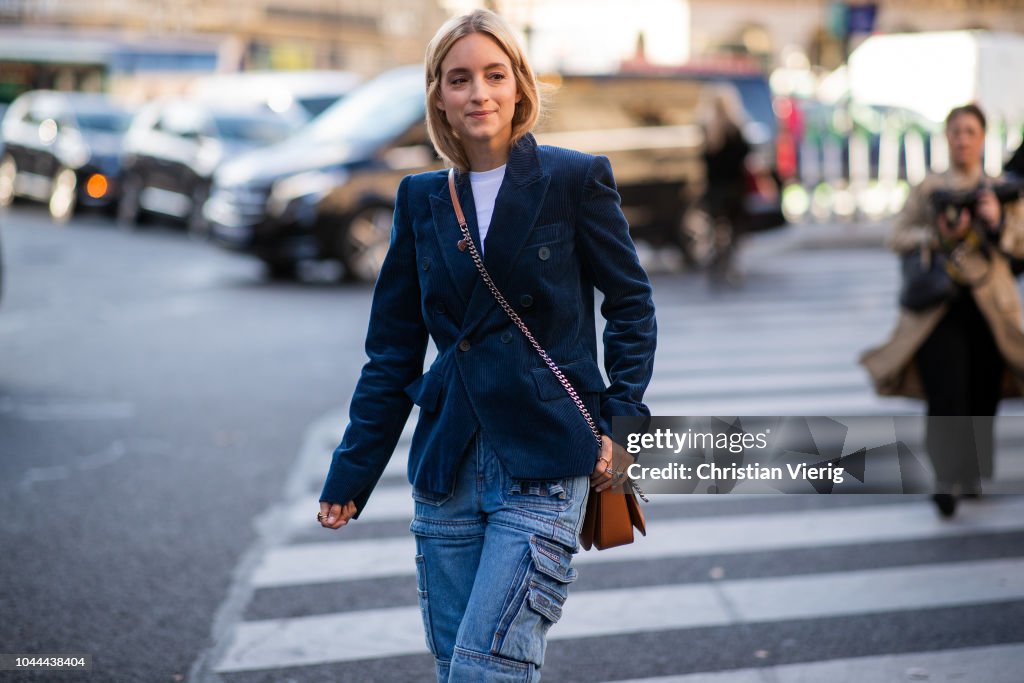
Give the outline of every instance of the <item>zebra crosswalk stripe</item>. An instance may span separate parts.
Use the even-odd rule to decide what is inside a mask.
[[[563,617],[548,634],[552,640],[759,622],[766,622],[898,610],[908,610],[1024,599],[1024,558],[1018,558],[924,566],[904,567],[703,584],[642,587],[572,593]],[[218,671],[228,671],[349,661],[425,652],[419,608],[399,607],[277,620],[241,623]]]
[[[651,520],[648,525],[648,536],[640,538],[631,547],[606,553],[579,553],[573,561],[579,564],[616,562],[665,557],[690,557],[713,554],[790,549],[942,537],[967,533],[988,533],[1024,529],[1024,499],[1011,498],[978,508],[969,520],[960,525],[943,524],[926,506],[883,505],[854,509],[819,510],[811,516],[804,511],[751,516],[745,515],[689,520]],[[271,549],[253,574],[252,581],[256,587],[267,587],[352,580],[359,578],[409,575],[413,573],[414,542],[410,537],[344,542],[303,543]]]
[[[1012,644],[932,652],[919,652],[894,655],[858,657],[817,662],[682,675],[623,680],[619,679],[615,683],[820,683],[824,681],[890,682],[901,681],[959,681],[963,683],[1020,683],[1021,677],[1020,665],[1024,660],[1024,644]]]

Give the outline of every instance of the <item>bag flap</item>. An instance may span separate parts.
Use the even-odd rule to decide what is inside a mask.
[[[633,532],[633,524],[627,506],[626,497],[622,492],[611,489],[606,489],[597,495],[597,512],[595,519],[594,545],[600,550],[632,543],[634,539]]]
[[[626,497],[626,503],[632,526],[636,528],[642,535],[646,536],[646,528],[645,517],[635,494],[629,493]]]

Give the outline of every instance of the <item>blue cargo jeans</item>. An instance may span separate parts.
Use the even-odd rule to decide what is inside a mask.
[[[451,494],[439,495],[414,489],[415,513],[411,528],[416,538],[416,568],[419,600],[428,648],[435,658],[438,683],[480,681],[491,683],[538,682],[544,658],[547,630],[560,618],[570,583],[576,578],[576,570],[569,565],[577,543],[590,482],[587,475],[552,481],[519,480],[511,478],[479,432],[465,452]]]

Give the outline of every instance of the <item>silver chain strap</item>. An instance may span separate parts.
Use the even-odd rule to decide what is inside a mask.
[[[459,251],[468,251],[483,281],[499,305],[510,319],[515,324],[560,383],[578,409],[594,436],[599,446],[602,445],[601,434],[589,411],[575,389],[558,366],[539,343],[517,313],[507,301],[495,284],[484,265],[476,245],[473,240],[455,190],[454,173],[455,168],[450,168],[448,178],[449,188],[455,209],[457,218],[463,237],[457,244]],[[634,491],[647,503],[647,498],[635,482],[627,477],[627,481]]]

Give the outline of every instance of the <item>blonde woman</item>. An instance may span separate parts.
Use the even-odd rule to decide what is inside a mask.
[[[392,454],[413,404],[419,406],[419,419],[410,449],[408,472],[413,487],[418,591],[428,647],[435,657],[437,681],[536,681],[543,662],[547,630],[559,618],[576,570],[571,567],[589,488],[605,489],[618,480],[631,459],[605,435],[599,443],[573,400],[483,283],[458,222],[445,171],[405,177],[398,190],[390,248],[375,289],[366,346],[369,357],[351,400],[350,425],[334,454],[321,499],[321,525],[337,530],[359,514]],[[570,382],[602,434],[610,433],[612,415],[648,416],[643,395],[652,373],[656,328],[650,284],[636,257],[607,158],[538,145],[530,132],[540,113],[539,86],[508,25],[493,12],[477,11],[444,24],[426,51],[427,126],[437,151],[455,168],[455,186],[475,248],[496,286]],[[603,292],[605,386],[598,363],[593,290]],[[424,352],[430,337],[438,349],[436,361],[423,373]]]
[[[698,109],[698,120],[704,135],[703,161],[705,166],[706,186],[703,202],[714,227],[715,242],[714,257],[710,266],[709,274],[713,285],[737,285],[740,281],[740,275],[734,264],[736,249],[743,232],[746,215],[743,204],[746,178],[746,168],[751,147],[744,136],[743,129],[747,119],[738,91],[730,84],[716,83],[705,86]]]

